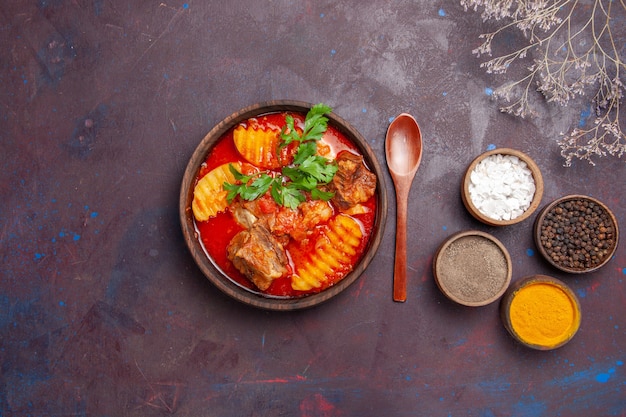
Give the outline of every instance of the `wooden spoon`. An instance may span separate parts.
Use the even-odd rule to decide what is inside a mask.
[[[422,153],[422,138],[420,129],[415,119],[410,114],[402,113],[391,122],[387,132],[385,146],[387,164],[396,189],[397,216],[393,295],[394,301],[402,302],[406,301],[407,262],[406,249],[407,214],[409,192],[413,179],[421,161]]]

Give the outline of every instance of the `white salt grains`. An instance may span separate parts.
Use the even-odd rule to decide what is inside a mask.
[[[470,174],[470,180],[468,190],[471,201],[476,208],[485,216],[495,220],[506,221],[514,219],[523,214],[529,207],[533,199],[536,189],[534,179],[531,171],[525,162],[513,155],[493,154],[485,158],[477,164]]]

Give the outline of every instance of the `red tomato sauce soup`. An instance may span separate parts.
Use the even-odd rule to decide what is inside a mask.
[[[205,221],[195,220],[201,242],[213,263],[234,282],[247,289],[270,297],[293,298],[320,292],[340,281],[355,267],[366,249],[372,233],[376,215],[376,193],[360,205],[362,209],[357,213],[341,214],[347,215],[358,223],[362,234],[360,241],[348,259],[344,259],[339,268],[334,268],[331,273],[326,275],[321,286],[304,291],[292,289],[292,276],[298,265],[309,260],[316,247],[317,238],[332,219],[343,212],[331,199],[330,204],[333,210],[332,218],[324,221],[308,232],[307,240],[298,241],[292,238],[284,247],[289,263],[288,272],[279,278],[274,279],[269,287],[263,291],[259,290],[249,279],[240,272],[228,258],[228,246],[235,235],[245,229],[235,219],[229,207]],[[234,127],[223,135],[207,156],[196,178],[196,183],[211,170],[226,163],[235,162],[247,163],[235,146],[233,135]],[[359,155],[358,148],[340,131],[329,124],[321,141],[330,147],[331,155],[337,155],[341,152],[347,151]],[[272,113],[254,118],[254,123],[261,127],[271,128],[280,130],[285,124],[285,115],[290,114],[302,126],[305,115],[294,113]],[[273,202],[267,194],[263,199]]]

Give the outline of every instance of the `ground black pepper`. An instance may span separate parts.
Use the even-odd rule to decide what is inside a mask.
[[[615,244],[615,226],[610,215],[603,206],[584,198],[577,198],[559,203],[546,213],[540,227],[540,243],[551,260],[556,264],[564,268],[578,271],[582,271],[600,266],[611,254]]]
[[[444,288],[444,292],[451,296],[460,302],[473,304],[486,302],[504,291],[504,286],[508,285],[509,271],[510,266],[505,255],[497,244],[483,236],[467,235],[454,240],[440,253],[436,261],[437,265],[437,278],[439,285]]]

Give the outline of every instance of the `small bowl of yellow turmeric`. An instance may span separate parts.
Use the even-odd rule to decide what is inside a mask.
[[[533,275],[522,279],[512,284],[504,295],[501,301],[501,317],[505,327],[514,339],[528,347],[539,350],[550,350],[558,348],[564,345],[572,339],[578,330],[581,322],[581,310],[579,302],[573,291],[563,282],[555,278],[543,275]]]

